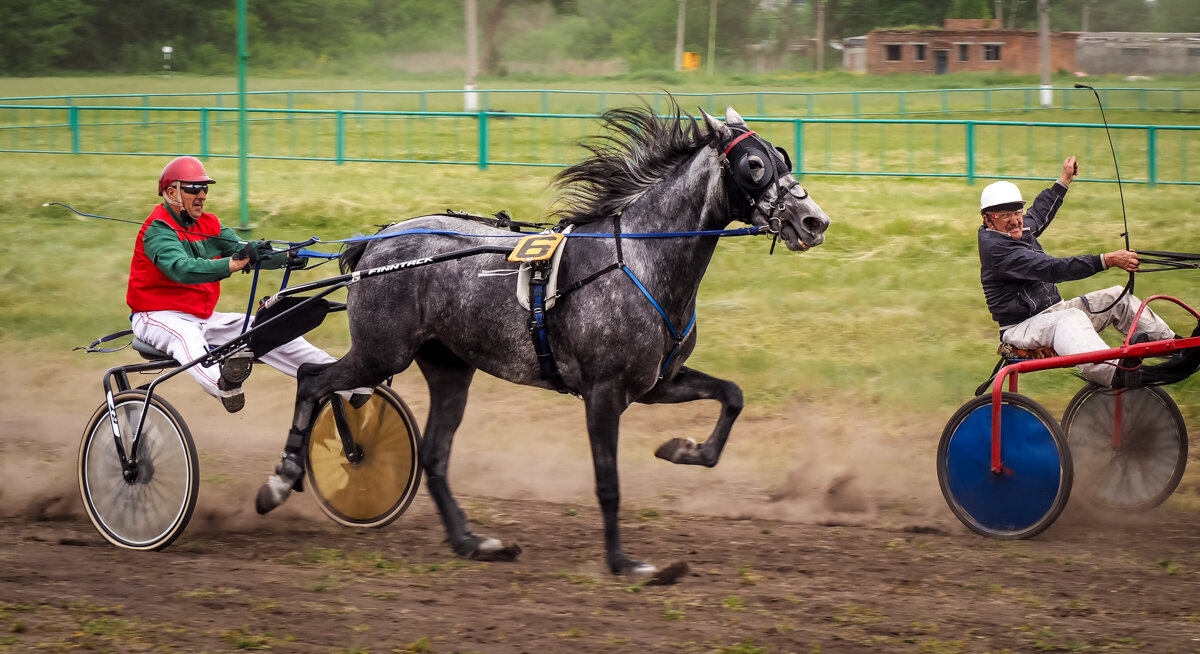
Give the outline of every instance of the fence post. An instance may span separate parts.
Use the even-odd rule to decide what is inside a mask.
[[[803,132],[804,122],[797,118],[794,122],[794,148],[795,152],[793,164],[793,177],[798,180],[802,179],[803,173]]]
[[[855,118],[860,118],[860,94],[856,92],[852,94],[853,104],[853,114]]]
[[[147,109],[142,112],[143,116],[143,126],[148,126],[149,122],[149,110]],[[149,95],[143,95],[142,98],[143,103],[143,107],[149,108],[151,105]]]
[[[343,164],[344,154],[344,125],[343,112],[339,111],[336,114],[336,161],[337,165]]]
[[[208,155],[208,108],[200,108],[200,145],[199,150],[201,158],[206,158]]]
[[[74,106],[70,106],[68,110],[69,114],[69,123],[72,139],[72,154],[80,154],[80,138],[79,109]]]
[[[1150,125],[1147,130],[1147,155],[1148,159],[1147,166],[1147,183],[1149,187],[1154,187],[1156,183],[1156,128]]]
[[[759,116],[764,116],[766,112],[765,111],[764,95],[760,91],[757,95],[757,108]]]
[[[481,170],[486,170],[488,161],[488,115],[486,111],[482,111],[478,113],[479,134],[478,153],[479,158],[478,167]]]
[[[965,123],[966,132],[965,134],[966,140],[965,149],[966,163],[966,180],[969,186],[974,184],[975,170],[974,155],[975,151],[974,142],[975,124],[972,120]]]

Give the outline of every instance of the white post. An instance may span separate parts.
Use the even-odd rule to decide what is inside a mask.
[[[478,94],[476,90],[477,58],[477,0],[465,0],[466,37],[466,78],[464,86],[464,112],[475,112],[479,110]]]
[[[1050,47],[1049,24],[1049,0],[1038,0],[1039,51],[1041,75],[1040,104],[1044,109],[1053,106],[1053,93],[1050,81]]]
[[[675,70],[678,72],[682,71],[683,63],[683,53],[685,24],[686,6],[687,0],[678,0],[679,9],[678,11],[676,41],[675,52]]]
[[[172,46],[163,46],[162,51],[164,60],[163,67],[163,73],[164,77],[170,77],[170,61],[173,50]]]

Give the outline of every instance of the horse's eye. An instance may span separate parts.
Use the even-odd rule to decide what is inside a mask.
[[[757,183],[757,182],[761,181],[765,173],[765,165],[761,158],[754,155],[750,155],[747,162],[752,180]]]

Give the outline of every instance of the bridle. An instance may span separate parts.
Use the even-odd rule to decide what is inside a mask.
[[[751,225],[756,214],[762,216],[772,237],[770,251],[772,255],[782,228],[782,220],[776,214],[784,208],[785,199],[790,197],[800,200],[809,198],[807,191],[793,178],[790,184],[784,184],[783,178],[791,172],[790,158],[783,148],[769,144],[753,131],[740,126],[729,126],[736,136],[724,149],[718,158],[730,203],[730,211],[733,218]],[[753,166],[756,159],[762,166],[762,174],[755,180]],[[763,198],[773,186],[776,192],[773,199],[764,203]],[[799,187],[802,195],[793,197],[792,190]]]

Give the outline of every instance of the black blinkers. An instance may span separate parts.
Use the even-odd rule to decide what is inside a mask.
[[[735,217],[743,221],[765,192],[767,188],[791,172],[791,161],[785,149],[768,143],[751,130],[745,130],[738,134],[723,151],[722,166],[725,172]],[[736,202],[735,197],[742,197],[745,202]],[[741,193],[734,193],[735,188]]]

